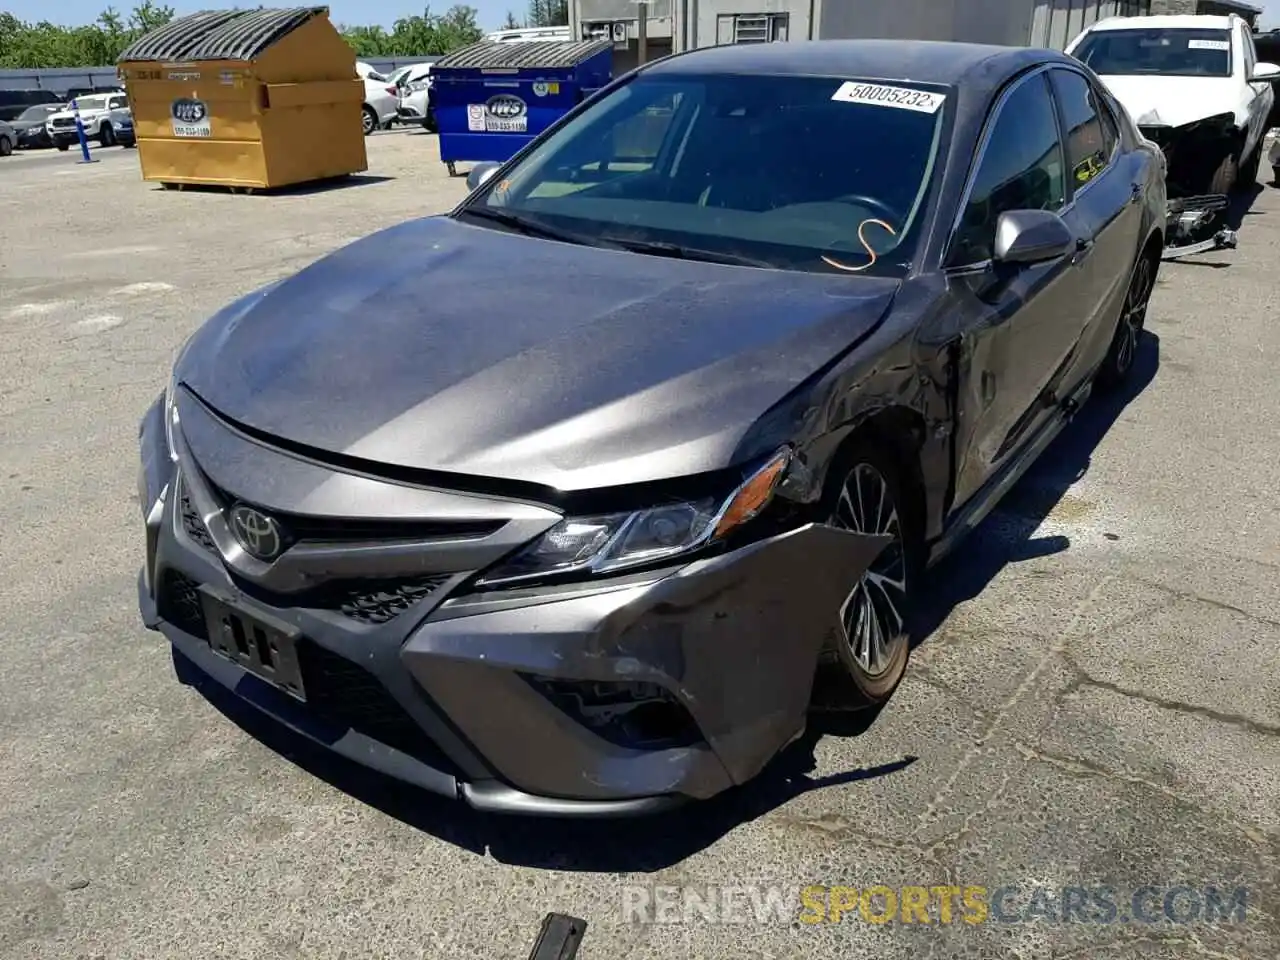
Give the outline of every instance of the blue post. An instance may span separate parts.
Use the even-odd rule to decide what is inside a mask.
[[[82,154],[82,159],[78,162],[86,164],[96,162],[91,156],[88,144],[88,142],[78,108],[78,101],[73,100],[71,106],[74,113],[75,124]]]

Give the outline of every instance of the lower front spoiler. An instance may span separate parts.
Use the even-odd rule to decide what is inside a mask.
[[[683,805],[688,798],[676,795],[610,800],[570,800],[526,794],[494,779],[466,783],[413,757],[353,730],[336,730],[324,724],[292,698],[212,651],[209,644],[180,630],[160,618],[141,574],[137,584],[144,625],[163,634],[172,646],[175,672],[181,683],[205,690],[211,682],[243,704],[312,742],[348,760],[402,782],[452,800],[460,800],[479,812],[554,818],[617,818],[654,814]]]
[[[1227,209],[1230,199],[1221,193],[1169,200],[1166,216],[1166,244],[1162,254],[1162,260],[1173,260],[1187,256],[1220,249],[1234,249],[1238,243],[1237,231],[1218,225],[1221,212]]]

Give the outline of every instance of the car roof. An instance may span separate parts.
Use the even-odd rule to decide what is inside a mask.
[[[1237,20],[1233,17],[1216,15],[1155,15],[1151,16],[1113,17],[1097,22],[1091,27],[1091,32],[1098,32],[1114,30],[1158,29],[1198,29],[1229,30]]]
[[[984,83],[994,87],[1028,67],[1047,62],[1078,63],[1054,50],[952,42],[876,39],[802,41],[781,43],[723,45],[686,52],[648,65],[643,70],[651,74],[702,74],[711,73],[843,77],[952,86],[981,77]]]

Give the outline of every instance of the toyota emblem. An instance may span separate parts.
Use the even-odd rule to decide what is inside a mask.
[[[498,119],[515,119],[525,115],[527,107],[524,101],[516,96],[508,94],[501,94],[490,98],[485,105],[486,112],[491,116]]]
[[[262,561],[271,561],[282,553],[285,544],[282,529],[276,520],[251,507],[244,505],[237,505],[230,512],[230,524],[233,535],[242,548],[251,556]]]

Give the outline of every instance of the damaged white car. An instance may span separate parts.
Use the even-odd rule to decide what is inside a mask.
[[[1258,61],[1249,25],[1238,16],[1187,16],[1110,17],[1093,25],[1073,41],[1066,51],[1092,68],[1132,117],[1143,134],[1162,148],[1167,160],[1167,188],[1170,199],[1228,194],[1238,183],[1255,183],[1263,156],[1267,122],[1275,97],[1269,81],[1280,76],[1280,65]]]

